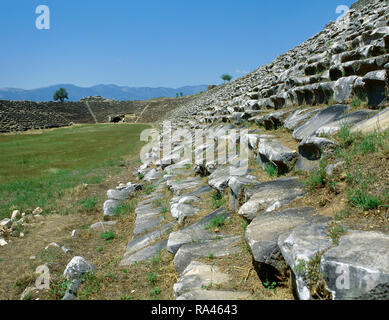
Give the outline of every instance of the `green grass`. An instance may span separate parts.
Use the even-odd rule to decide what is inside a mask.
[[[83,200],[80,201],[80,204],[83,210],[84,209],[86,211],[92,211],[96,206],[98,202],[97,198],[93,197],[94,198],[90,198]]]
[[[155,274],[151,272],[147,272],[147,279],[151,284],[155,284],[155,283],[157,279],[157,278],[156,274]]]
[[[85,282],[83,288],[78,294],[79,299],[88,299],[91,295],[95,294],[99,291],[100,287],[100,279],[97,278],[92,272],[88,272],[81,278],[82,282]]]
[[[375,196],[368,193],[365,190],[357,189],[352,191],[348,194],[348,199],[351,204],[364,210],[377,209],[382,203],[381,199]]]
[[[107,124],[86,125],[63,128],[47,131],[41,134],[32,134],[0,135],[0,218],[8,216],[12,208],[23,210],[33,209],[38,206],[44,209],[44,213],[61,210],[56,206],[56,200],[64,195],[64,191],[75,187],[83,183],[92,184],[100,183],[108,171],[116,173],[122,171],[123,158],[136,154],[143,143],[139,139],[140,132],[149,126],[144,125],[132,124],[115,125]]]
[[[135,199],[130,199],[132,200],[128,200],[120,204],[114,211],[114,215],[118,217],[119,216],[123,215],[128,216],[134,213],[137,205],[137,200]]]
[[[224,225],[226,221],[226,218],[222,216],[218,216],[220,217],[215,217],[211,219],[209,223],[206,227],[206,229],[214,229],[220,227]]]
[[[159,295],[161,293],[161,289],[157,287],[156,287],[152,289],[151,289],[149,293],[151,297],[155,296],[154,297]]]
[[[271,163],[267,163],[264,170],[270,177],[274,177],[278,176],[278,170],[276,166],[275,166]]]
[[[325,170],[327,163],[325,159],[322,159],[320,162],[319,168],[315,170],[312,171],[304,182],[304,183],[306,187],[309,191],[312,191],[325,185],[326,184],[327,174]]]
[[[111,230],[106,232],[101,233],[100,238],[107,241],[112,240],[116,237],[114,236],[116,236],[114,231]]]
[[[221,193],[217,191],[214,191],[211,195],[212,203],[212,207],[215,209],[217,209],[221,207],[225,204],[225,202]]]
[[[150,195],[156,188],[156,186],[152,185],[150,185],[146,187],[145,193],[146,195]]]

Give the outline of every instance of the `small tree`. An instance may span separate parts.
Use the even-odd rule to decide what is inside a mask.
[[[183,97],[183,92],[180,92],[180,96]]]
[[[55,101],[61,100],[59,101],[63,102],[65,99],[69,99],[68,97],[68,93],[64,88],[60,88],[60,89],[56,91],[53,97]]]
[[[222,80],[227,81],[228,81],[228,82],[232,80],[232,76],[227,74],[223,74],[221,77]]]

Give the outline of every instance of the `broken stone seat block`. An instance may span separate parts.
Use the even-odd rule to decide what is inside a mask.
[[[137,191],[142,189],[143,186],[139,184],[130,184],[125,187],[119,187],[113,190],[108,190],[107,192],[107,196],[109,200],[119,200],[123,201],[127,199],[129,195],[130,195]]]
[[[310,222],[320,223],[328,221],[329,219],[318,214],[314,208],[306,207],[308,208],[297,208],[271,212],[258,215],[249,225],[246,230],[245,237],[253,255],[254,260],[257,264],[259,268],[267,271],[271,270],[273,274],[282,273],[285,271],[285,264],[278,245],[278,240],[279,236],[287,232],[300,225]]]
[[[389,235],[383,233],[370,231],[351,231],[340,239],[339,245],[326,251],[321,258],[321,272],[325,277],[327,285],[331,292],[334,300],[389,300]]]
[[[200,211],[200,209],[192,205],[195,202],[200,202],[200,198],[199,198],[195,196],[184,196],[182,197],[173,201],[171,201],[170,211],[172,216],[173,217],[177,219],[181,222],[187,217],[192,216],[196,214]]]
[[[321,127],[316,131],[316,135],[330,135],[334,134],[342,129],[342,127],[347,126],[351,126],[359,123],[360,122],[365,120],[375,114],[375,111],[371,110],[359,110],[345,115],[340,119],[327,124]]]
[[[368,133],[373,132],[376,130],[385,130],[389,128],[389,107],[372,117],[358,123],[353,127],[351,129],[351,133],[353,133],[360,132],[365,134]]]
[[[278,237],[278,246],[285,261],[289,266],[293,272],[292,275],[292,282],[295,295],[301,300],[311,300],[312,298],[308,285],[308,264],[319,254],[331,247],[332,242],[328,234],[328,223],[322,223],[310,222],[306,224],[299,224],[296,228],[287,231]]]
[[[319,160],[322,156],[322,154],[330,153],[332,151],[339,145],[335,142],[328,139],[316,137],[305,137],[299,144],[298,148],[300,155],[310,160]]]
[[[171,192],[175,195],[179,195],[183,193],[182,192],[199,186],[202,182],[200,178],[188,178],[187,180],[181,181],[167,180],[166,184]]]
[[[201,243],[193,243],[183,244],[177,252],[174,258],[174,264],[175,268],[180,275],[184,270],[191,262],[197,258],[202,257],[207,257],[211,255],[215,257],[221,257],[230,255],[241,251],[241,249],[238,245],[241,240],[241,236],[236,236],[213,240],[208,240]]]
[[[312,110],[312,108],[304,108],[296,110],[289,115],[284,122],[284,127],[289,130],[293,130],[299,126],[302,122],[308,119],[320,111],[320,109],[316,109]]]
[[[245,196],[245,202],[238,211],[238,214],[250,221],[254,219],[256,216],[262,212],[270,212],[278,209],[305,195],[305,190],[303,186],[295,176],[290,178],[283,178],[273,181],[263,183],[246,188],[244,192]]]
[[[179,296],[176,300],[187,300],[191,301],[200,300],[217,300],[226,301],[231,300],[229,301],[240,300],[246,300],[250,299],[251,295],[249,292],[233,291],[222,291],[210,290],[200,289],[196,289],[185,293]]]
[[[167,245],[167,240],[163,240],[161,241],[156,243],[150,246],[148,246],[140,250],[133,254],[129,254],[124,256],[124,257],[120,263],[120,266],[126,266],[134,264],[134,263],[144,261],[154,257],[164,249],[166,249]]]
[[[267,141],[263,140],[259,142],[257,151],[259,163],[265,168],[270,163],[274,165],[277,169],[279,174],[283,174],[288,172],[294,164],[298,157],[298,153],[278,142],[272,141]]]
[[[334,121],[342,119],[343,115],[348,111],[350,107],[345,105],[333,105],[322,110],[299,127],[294,130],[293,136],[296,140],[300,141],[307,137],[314,136],[319,129],[325,125]]]
[[[124,253],[124,257],[131,255],[140,250],[148,246],[159,239],[166,235],[170,233],[174,225],[174,223],[168,223],[161,226],[161,227],[154,231],[138,237],[134,237],[128,244],[126,248],[126,252]]]
[[[230,209],[234,210],[238,210],[239,208],[239,202],[241,197],[243,197],[243,191],[246,186],[259,184],[260,183],[252,178],[242,177],[234,177],[236,176],[229,178],[228,185],[230,191],[229,194],[229,203]]]
[[[232,164],[228,166],[223,167],[221,166],[210,175],[208,180],[208,184],[213,188],[217,190],[221,193],[225,193],[224,192],[228,186],[229,180],[233,177],[239,177],[244,176],[250,173],[252,171],[248,167],[247,162],[242,161],[242,162],[238,161],[238,162]]]
[[[151,231],[153,229],[163,222],[163,218],[160,213],[160,209],[158,208],[148,208],[148,207],[141,210],[140,210],[136,213],[137,217],[136,216],[135,226],[133,232],[133,236],[135,237],[145,232]]]
[[[205,264],[197,261],[192,261],[186,268],[182,273],[177,283],[173,284],[173,289],[175,297],[178,297],[184,293],[190,291],[203,288],[207,286],[214,285],[219,285],[227,283],[231,278],[226,274],[221,272],[217,267]]]
[[[194,243],[200,241],[211,240],[214,236],[213,232],[209,231],[207,228],[213,219],[226,219],[230,217],[232,213],[230,211],[226,211],[224,208],[220,208],[204,217],[195,223],[185,228],[170,234],[167,246],[168,246],[168,251],[175,254],[179,249],[183,245],[187,243]]]

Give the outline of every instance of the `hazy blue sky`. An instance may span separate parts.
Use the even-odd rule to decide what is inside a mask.
[[[318,32],[331,20],[335,21],[339,15],[335,12],[338,5],[350,5],[355,1],[345,0],[166,0],[112,0],[108,1],[94,0],[48,0],[44,1],[18,0],[0,0],[0,87],[35,88],[60,83],[70,83],[81,86],[89,86],[97,84],[112,84],[133,86],[176,87],[187,85],[219,83],[221,73],[229,73],[236,78],[248,71],[252,71],[261,65],[271,62],[274,58],[304,41]],[[38,5],[47,5],[50,9],[50,30],[38,30],[35,26],[36,15],[35,10]]]

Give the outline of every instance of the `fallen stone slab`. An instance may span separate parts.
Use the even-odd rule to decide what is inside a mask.
[[[155,256],[164,249],[165,249],[167,244],[167,240],[163,240],[153,245],[146,247],[135,253],[131,255],[126,255],[122,260],[119,265],[122,266],[126,266],[134,264],[134,263],[144,261],[154,257]]]
[[[349,234],[343,236],[340,240],[338,246],[330,249],[323,254],[321,261],[321,271],[325,278],[327,285],[331,292],[334,300],[389,300],[389,235],[378,232],[358,231],[350,231]]]
[[[138,202],[137,207],[141,207],[146,205],[150,205],[151,204],[157,200],[158,200],[164,197],[165,195],[162,193],[156,193],[158,194],[153,193],[148,197],[142,198],[146,200],[144,200],[140,202]]]
[[[207,193],[213,190],[212,189],[210,186],[206,185],[202,185],[193,191],[191,191],[187,193],[183,193],[183,196],[192,196],[197,197]]]
[[[389,107],[388,107],[378,114],[368,119],[361,122],[360,122],[353,127],[351,129],[351,133],[361,132],[361,133],[365,134],[370,133],[376,131],[381,131],[385,130],[389,128]]]
[[[197,197],[191,196],[184,196],[186,197],[181,197],[177,202],[173,202],[170,207],[171,216],[179,220],[180,225],[186,217],[192,216],[196,214],[201,210],[192,205],[193,202],[198,202],[201,200]]]
[[[181,246],[187,243],[192,243],[200,241],[211,240],[214,236],[214,234],[206,229],[212,219],[226,219],[230,217],[232,213],[227,210],[226,212],[224,208],[220,208],[204,217],[195,223],[185,228],[170,234],[168,242],[168,251],[172,253],[176,253]]]
[[[191,166],[192,162],[191,159],[184,159],[178,163],[168,166],[165,169],[165,171],[169,174],[181,173],[183,169],[187,169],[188,166]]]
[[[258,184],[260,183],[254,179],[245,177],[235,177],[235,176],[230,178],[228,182],[228,186],[230,190],[229,195],[229,205],[230,209],[234,210],[238,210],[239,208],[239,201],[242,196],[243,196],[243,191],[244,187],[251,185]]]
[[[179,162],[182,160],[181,157],[181,150],[177,150],[179,151],[175,153],[172,152],[172,154],[166,157],[165,157],[158,161],[156,161],[156,165],[161,167],[163,171],[166,167]]]
[[[317,211],[313,208],[308,207],[306,208],[301,208],[287,209],[258,215],[249,225],[246,230],[245,237],[253,255],[254,260],[258,263],[268,265],[274,268],[279,272],[283,272],[285,266],[278,244],[278,237],[284,233],[302,224],[309,222],[321,222],[328,221],[328,218],[318,215]]]
[[[222,176],[211,179],[209,179],[208,184],[213,188],[219,191],[220,193],[224,193],[224,192],[228,185],[229,179],[230,181],[230,176]]]
[[[109,200],[118,200],[122,201],[126,200],[129,196],[130,195],[137,191],[142,189],[143,186],[139,184],[131,184],[123,188],[117,188],[112,190],[112,189],[107,191],[107,196]]]
[[[149,182],[155,181],[156,180],[162,177],[162,172],[153,168],[149,172],[144,175],[143,180]]]
[[[245,202],[238,211],[238,214],[251,221],[261,212],[270,212],[276,210],[285,205],[305,195],[305,191],[304,187],[295,176],[290,178],[283,178],[273,181],[262,183],[245,189]]]
[[[308,284],[308,263],[314,259],[316,254],[319,254],[330,247],[331,247],[332,243],[331,239],[328,236],[328,223],[307,223],[298,226],[291,231],[289,231],[279,236],[278,241],[278,246],[286,263],[289,265],[293,272],[294,278],[294,289],[297,295],[300,300],[308,300],[312,299]]]
[[[227,256],[241,251],[241,249],[238,245],[241,239],[241,236],[236,236],[215,240],[210,240],[202,242],[203,243],[186,244],[180,247],[176,254],[174,258],[174,265],[177,272],[181,274],[190,263],[197,258],[202,257],[207,257],[211,255],[217,257]]]
[[[184,190],[186,191],[193,188],[197,187],[202,183],[201,179],[195,178],[191,178],[183,181],[180,181],[168,180],[166,184],[171,192],[176,195],[180,195]]]
[[[185,293],[179,296],[176,300],[187,300],[191,301],[202,300],[221,300],[228,301],[228,300],[232,301],[237,300],[248,300],[251,296],[250,292],[232,291],[222,291],[210,290],[206,290],[196,289],[198,290],[193,290]]]
[[[160,209],[156,209],[156,210],[150,212],[146,214],[142,214],[141,216],[138,215],[136,219],[134,231],[133,229],[133,236],[135,237],[142,233],[150,231],[156,227],[163,222],[163,218],[160,214]]]
[[[183,272],[178,281],[178,282],[173,285],[173,289],[175,297],[179,296],[186,292],[197,289],[201,289],[205,286],[218,285],[223,284],[228,282],[230,278],[227,274],[220,272],[219,268],[196,261],[192,261]]]
[[[293,112],[288,116],[284,122],[284,127],[289,130],[293,130],[299,126],[302,122],[308,119],[318,112],[320,111],[320,109],[316,109],[312,110],[312,108],[302,108],[304,109],[299,109]]]
[[[4,218],[4,219],[0,221],[0,225],[1,227],[5,227],[7,228],[11,227],[13,222],[12,221],[12,220],[8,218]]]
[[[358,111],[351,113],[347,114],[342,118],[338,120],[334,121],[319,128],[316,132],[317,135],[332,135],[339,131],[345,126],[351,126],[365,120],[373,115],[375,111],[371,110],[358,110]]]
[[[318,130],[321,127],[336,120],[339,120],[350,107],[345,105],[333,105],[322,110],[299,127],[294,130],[293,135],[294,138],[299,141],[307,137],[315,135]]]
[[[209,176],[208,183],[211,187],[217,190],[221,193],[224,193],[229,184],[229,180],[233,177],[241,177],[247,175],[250,171],[247,166],[243,162],[241,168],[239,165],[240,163],[237,164],[233,164],[225,167],[221,167],[215,171]]]
[[[283,174],[288,172],[297,159],[298,153],[278,142],[270,141],[265,141],[263,140],[259,142],[257,152],[258,156],[258,160],[262,165],[264,167],[270,163],[274,165],[278,170],[278,174]]]
[[[142,236],[133,238],[128,244],[126,248],[126,253],[125,251],[124,256],[127,256],[132,254],[142,249],[166,235],[171,232],[172,227],[173,229],[174,223],[168,223],[161,226],[161,227],[154,231],[146,234]]]
[[[103,228],[107,226],[113,226],[117,224],[117,221],[107,221],[103,222],[99,222],[95,223],[90,226],[90,229]]]

